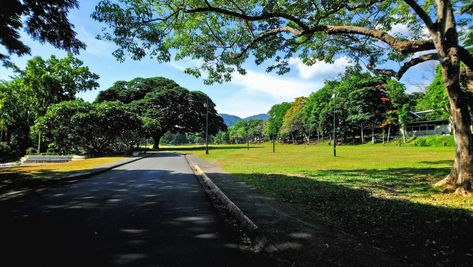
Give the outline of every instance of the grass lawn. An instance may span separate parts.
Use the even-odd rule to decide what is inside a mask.
[[[265,194],[275,197],[320,220],[343,229],[415,265],[464,265],[466,260],[471,264],[473,258],[473,198],[441,193],[430,185],[447,175],[453,162],[454,147],[426,147],[387,145],[375,145],[341,146],[337,147],[337,158],[333,157],[333,148],[326,144],[314,145],[276,145],[276,153],[271,153],[271,144],[253,145],[248,151],[244,145],[212,146],[209,155],[205,155],[202,147],[175,147],[171,149],[193,153],[211,162],[218,163],[224,170],[233,174],[239,179],[259,189]]]
[[[48,180],[58,179],[74,172],[90,169],[101,165],[114,162],[123,159],[123,157],[100,157],[96,158],[93,158],[62,163],[52,163],[34,166],[23,166],[7,168],[0,168],[0,195],[4,194],[5,192],[27,188]]]

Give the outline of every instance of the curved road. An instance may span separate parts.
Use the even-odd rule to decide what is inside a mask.
[[[0,265],[5,266],[176,266],[247,266],[254,261],[247,255],[241,254],[232,238],[228,235],[184,157],[176,154],[163,152],[117,168],[91,178],[62,186],[48,189],[23,198],[0,203],[0,239],[2,244]]]

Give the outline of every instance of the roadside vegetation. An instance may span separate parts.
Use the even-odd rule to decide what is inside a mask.
[[[419,147],[414,144],[400,146],[394,142],[386,145],[378,144],[369,144],[353,146],[338,146],[338,157],[333,157],[332,147],[326,144],[312,145],[276,145],[276,153],[271,152],[271,144],[267,143],[252,145],[248,151],[246,146],[230,145],[212,146],[209,155],[205,155],[201,147],[192,146],[173,148],[186,153],[193,153],[213,163],[217,164],[240,180],[259,190],[264,194],[280,200],[317,220],[336,227],[353,234],[410,263],[421,262],[425,265],[454,265],[462,260],[473,258],[473,237],[470,231],[465,232],[460,229],[470,229],[473,224],[473,199],[453,194],[446,194],[431,185],[449,173],[455,154],[454,147]]]

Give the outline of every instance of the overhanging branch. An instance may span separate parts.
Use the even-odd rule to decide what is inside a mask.
[[[414,58],[403,64],[397,73],[396,77],[399,81],[400,80],[407,70],[412,67],[418,64],[428,61],[434,60],[438,60],[439,58],[438,54],[436,53],[430,53],[432,54],[427,54]]]
[[[434,24],[431,18],[419,4],[414,0],[404,0],[414,11],[421,19],[426,25],[427,26],[429,30],[434,30]]]

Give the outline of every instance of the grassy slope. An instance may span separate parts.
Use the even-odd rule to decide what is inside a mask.
[[[470,230],[466,236],[461,236],[459,230],[473,227],[473,198],[465,198],[451,194],[443,194],[430,186],[448,173],[453,162],[454,147],[423,147],[388,145],[337,146],[338,157],[334,158],[332,147],[325,144],[313,146],[299,145],[277,145],[276,153],[272,153],[270,144],[254,145],[249,151],[243,146],[216,146],[210,151],[210,155],[205,155],[199,147],[182,147],[178,149],[192,152],[212,162],[220,164],[225,170],[267,194],[289,203],[295,207],[329,224],[340,227],[413,263],[452,264],[452,259],[456,264],[463,265],[462,260],[473,260],[473,235]]]

